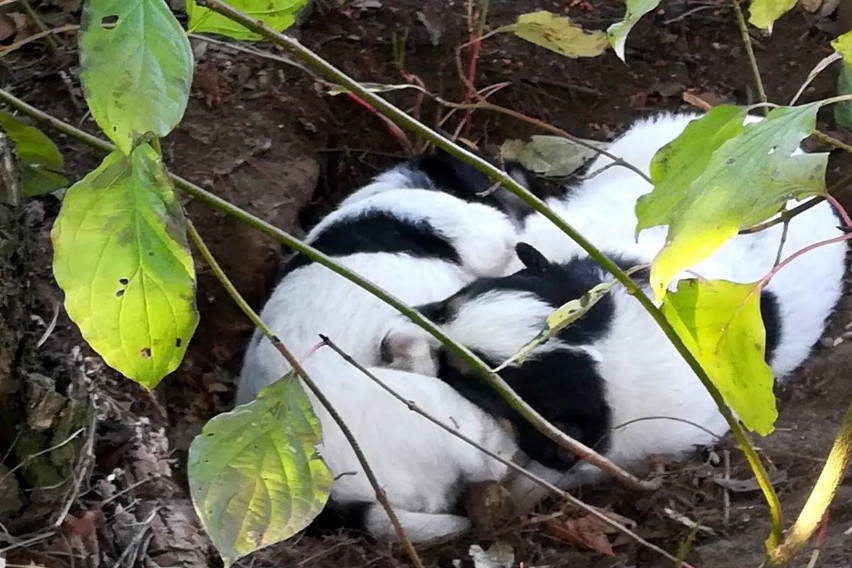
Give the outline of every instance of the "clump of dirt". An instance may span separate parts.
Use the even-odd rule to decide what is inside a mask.
[[[144,392],[102,366],[62,311],[43,350],[61,358],[78,349],[100,397],[98,436],[92,480],[70,510],[60,536],[10,552],[9,562],[55,566],[123,564],[197,566],[220,565],[190,508],[184,475],[185,449],[207,419],[231,405],[234,377],[251,328],[212,276],[200,268],[198,298],[202,322],[183,365],[153,393]],[[318,82],[296,67],[193,38],[197,64],[191,102],[181,126],[163,144],[168,168],[282,229],[300,234],[350,191],[406,153],[381,120],[345,96],[327,96]],[[629,37],[625,65],[611,53],[594,59],[569,60],[504,33],[485,40],[477,62],[476,85],[480,88],[505,82],[488,100],[584,137],[609,140],[634,120],[653,112],[683,108],[685,90],[712,102],[754,102],[753,78],[728,1],[673,0],[638,23]],[[766,508],[738,451],[725,441],[711,454],[665,469],[663,490],[641,495],[611,484],[584,491],[582,499],[635,521],[637,534],[673,552],[690,538],[693,523],[700,524],[685,559],[695,566],[758,566],[767,529]],[[358,80],[385,83],[419,82],[444,100],[462,101],[466,91],[455,61],[457,47],[469,40],[465,1],[399,0],[392,2],[322,2],[295,33],[309,47]],[[780,395],[781,414],[777,432],[759,442],[790,518],[799,511],[823,463],[852,392],[848,376],[852,354],[852,301],[844,300],[825,345]],[[54,59],[38,41],[6,56],[1,74],[8,89],[44,111],[97,133],[82,100],[72,36],[61,36],[65,53]],[[769,100],[788,102],[814,65],[827,54],[829,40],[843,30],[837,21],[796,9],[778,22],[771,38],[753,37]],[[188,214],[238,288],[255,308],[262,306],[280,261],[280,245],[199,202],[186,202]],[[616,558],[581,549],[543,528],[546,514],[557,519],[575,515],[550,502],[533,515],[497,530],[499,538],[515,546],[516,559],[530,566],[670,566],[670,562],[626,539],[608,534]],[[327,535],[304,534],[238,563],[242,566],[407,566],[399,547],[372,542],[352,532]],[[493,29],[528,11],[548,10],[566,15],[588,28],[603,29],[623,15],[623,1],[492,0],[488,26]],[[848,567],[852,555],[852,485],[846,480],[833,504],[818,567]],[[61,295],[50,277],[48,230],[58,209],[55,198],[40,198],[45,213],[37,232],[42,253],[34,259],[35,314],[48,322]],[[507,140],[542,133],[535,125],[499,113],[475,111],[463,135],[488,150]],[[433,99],[406,91],[386,93],[390,100],[451,133],[464,113],[452,112]],[[91,170],[101,159],[96,152],[58,135],[72,180]],[[430,565],[443,566],[467,556],[468,540],[422,550]],[[50,26],[76,21],[79,3],[50,1]],[[804,102],[833,95],[836,75],[824,73],[804,91]],[[830,163],[830,180],[840,179],[851,168],[849,156],[834,156]],[[819,126],[849,144],[852,139],[823,111]],[[714,480],[722,475],[744,482],[727,492]],[[852,192],[840,192],[842,203],[852,205]]]

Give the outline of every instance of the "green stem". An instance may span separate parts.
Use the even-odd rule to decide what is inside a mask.
[[[649,313],[703,384],[715,402],[721,414],[728,423],[743,451],[768,504],[772,530],[766,546],[773,547],[781,540],[783,523],[780,502],[767,473],[741,425],[734,417],[721,394],[707,374],[660,311],[638,285],[611,260],[562,219],[554,213],[539,199],[505,173],[484,160],[460,147],[364,87],[294,39],[277,32],[263,23],[236,10],[219,0],[196,0],[197,4],[204,6],[240,24],[286,50],[322,76],[353,91],[379,111],[402,127],[413,132],[487,175],[492,181],[499,182],[533,209],[551,221],[625,287]],[[538,414],[519,399],[508,396],[512,391],[505,382],[487,368],[465,348],[447,343],[439,330],[430,324],[434,331],[427,328],[425,320],[419,315],[411,320],[450,347],[483,376],[501,395],[514,408],[525,417]],[[541,419],[535,427],[554,440],[553,431],[539,427],[547,423]],[[527,412],[519,412],[522,407]]]
[[[516,394],[505,381],[470,351],[444,334],[442,330],[415,310],[381,288],[344,267],[320,251],[198,186],[173,174],[169,174],[175,185],[185,193],[263,233],[335,272],[394,308],[452,350],[485,378],[487,382],[501,394],[518,413],[554,442],[608,473],[626,486],[642,490],[652,490],[659,487],[659,480],[642,482],[583,444],[569,437],[553,426]],[[116,149],[113,145],[78,129],[35,108],[0,89],[0,100],[11,106],[69,136],[109,153]]]
[[[760,224],[740,231],[739,234],[745,234],[756,233],[781,223],[788,223],[791,219],[817,205],[827,198],[821,194],[810,198],[792,209],[782,211],[779,216]],[[833,195],[852,184],[852,175],[849,175],[844,178],[827,189],[827,195]]]
[[[647,541],[631,530],[604,514],[597,508],[589,505],[515,463],[489,450],[458,431],[457,427],[449,426],[424,411],[413,401],[405,398],[384,383],[374,374],[365,367],[356,361],[326,336],[320,335],[324,344],[335,352],[345,361],[370,379],[391,396],[407,406],[410,410],[486,455],[501,463],[514,472],[527,478],[592,516],[596,518],[644,546],[656,552],[669,560],[677,562],[679,560],[659,547]]]
[[[764,87],[754,52],[746,21],[740,5],[739,0],[732,0],[734,10],[741,35],[747,54],[758,92],[759,97],[762,103],[767,103],[768,99]]]
[[[400,540],[407,552],[415,568],[424,568],[422,561],[399,521],[357,441],[345,422],[308,374],[289,350],[261,319],[257,313],[252,309],[237,290],[202,239],[191,220],[187,219],[187,233],[218,280],[241,310],[275,347],[287,361],[295,372],[308,387],[329,413],[341,430],[354,452],[369,482],[375,491],[376,497],[385,510]]]
[[[834,497],[852,455],[852,404],[847,411],[824,467],[797,519],[791,528],[785,541],[769,553],[766,568],[786,565],[789,561],[809,540],[817,528]]]

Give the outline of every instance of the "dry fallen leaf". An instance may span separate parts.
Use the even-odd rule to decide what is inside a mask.
[[[0,41],[8,45],[19,41],[30,35],[29,24],[29,20],[25,14],[15,12],[0,15]]]
[[[608,535],[618,531],[597,517],[590,515],[577,518],[567,519],[554,518],[544,523],[545,528],[552,536],[610,557],[615,557]],[[609,512],[605,514],[620,524],[628,528],[635,527],[635,522],[624,517]]]

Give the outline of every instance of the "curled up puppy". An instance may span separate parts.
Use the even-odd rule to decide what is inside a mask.
[[[354,272],[411,305],[441,300],[477,277],[501,276],[512,258],[523,211],[503,187],[489,193],[493,185],[487,177],[446,154],[436,153],[419,157],[386,172],[349,197],[309,232],[306,241]],[[409,537],[417,542],[466,531],[470,522],[456,511],[457,498],[467,483],[502,479],[506,468],[417,415],[329,349],[319,349],[302,361],[305,368],[355,436]],[[372,295],[324,267],[298,254],[287,263],[283,276],[262,311],[261,318],[290,350],[302,358],[319,343],[319,333],[327,336],[396,392],[492,451],[510,460],[517,451],[513,436],[491,417],[437,378],[378,367],[381,333],[396,311]],[[323,440],[318,449],[335,477],[329,508],[378,538],[393,540],[397,537],[349,444],[329,414],[309,392],[313,408],[322,425]],[[248,402],[264,387],[284,376],[291,369],[269,341],[257,331],[248,346],[238,387],[237,404]],[[528,175],[521,167],[512,166],[513,175],[523,178]]]
[[[709,394],[648,313],[623,287],[616,286],[582,317],[546,343],[532,350],[522,364],[512,363],[499,372],[502,378],[529,404],[564,433],[593,448],[621,467],[640,471],[652,454],[681,456],[726,434],[728,427]],[[514,356],[543,329],[545,320],[556,308],[581,296],[599,284],[612,278],[590,257],[577,257],[555,264],[523,242],[516,249],[524,268],[511,276],[478,279],[445,300],[419,307],[422,313],[440,325],[445,333],[474,352],[493,368]],[[602,471],[560,449],[521,417],[493,390],[446,349],[401,315],[389,323],[382,344],[386,365],[404,368],[415,358],[417,367],[437,376],[489,414],[511,420],[517,430],[519,449],[533,461],[527,468],[565,490],[600,480]],[[779,309],[771,292],[761,294],[761,312],[767,330],[767,362],[775,369],[778,361]],[[520,510],[526,510],[544,496],[544,491],[520,476],[511,483],[509,489]],[[631,258],[610,255],[624,270],[640,263]],[[634,279],[647,288],[647,272],[634,274]]]

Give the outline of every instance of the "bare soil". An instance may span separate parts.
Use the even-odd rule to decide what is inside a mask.
[[[183,366],[150,394],[111,373],[86,346],[63,312],[42,350],[47,358],[66,359],[77,347],[102,403],[93,474],[64,520],[60,534],[27,546],[16,545],[7,553],[10,564],[50,566],[221,566],[193,515],[185,487],[184,467],[188,445],[205,421],[231,405],[234,376],[251,329],[209,273],[200,268],[198,300],[203,319]],[[180,127],[163,144],[170,169],[282,228],[300,233],[356,186],[406,154],[380,119],[344,96],[327,96],[315,80],[296,67],[193,39],[198,64],[189,108]],[[490,100],[583,137],[609,140],[634,119],[659,110],[683,108],[686,89],[711,102],[754,102],[753,79],[729,2],[722,0],[672,0],[637,25],[629,38],[626,66],[611,53],[589,60],[568,60],[504,33],[488,39],[481,48],[475,80],[479,88],[507,82]],[[351,1],[339,6],[325,0],[295,32],[305,44],[355,78],[369,82],[402,83],[412,74],[431,92],[450,102],[464,99],[464,85],[455,66],[455,49],[469,39],[464,0]],[[725,473],[724,463],[705,454],[687,463],[667,465],[663,488],[652,494],[634,493],[612,484],[585,491],[581,498],[631,519],[641,536],[675,553],[689,539],[691,521],[713,531],[698,531],[685,556],[694,567],[759,566],[767,530],[767,511],[757,489],[729,490],[729,505],[714,478]],[[789,520],[795,517],[822,466],[852,393],[852,340],[845,335],[852,324],[852,300],[846,297],[819,352],[779,394],[781,413],[776,433],[756,442],[774,477]],[[90,131],[98,131],[86,111],[79,84],[74,35],[65,34],[62,54],[53,58],[38,41],[3,58],[0,76],[6,88],[39,108]],[[796,9],[778,22],[771,38],[754,35],[756,53],[770,101],[788,102],[812,67],[829,52],[828,41],[851,25]],[[279,258],[279,245],[200,203],[187,202],[188,212],[241,292],[259,308],[273,281]],[[668,566],[672,563],[624,538],[610,535],[614,557],[585,549],[541,529],[541,514],[560,513],[562,504],[547,503],[537,513],[502,530],[499,538],[512,544],[520,566]],[[240,562],[239,566],[379,567],[409,565],[401,550],[343,530],[334,534],[304,534]],[[49,232],[59,202],[48,196],[28,205],[31,234],[37,246],[29,276],[37,295],[32,312],[48,323],[62,295],[51,278]],[[602,29],[623,15],[622,1],[491,0],[490,29],[512,21],[517,14],[542,9],[568,15],[586,27]],[[852,568],[852,479],[847,475],[831,508],[816,567]],[[535,126],[504,115],[477,110],[464,137],[487,149],[541,132]],[[41,534],[57,511],[31,506],[2,524],[14,535]],[[68,160],[69,176],[75,180],[98,164],[98,153],[62,136],[54,136]],[[79,1],[36,1],[50,27],[77,22]],[[438,567],[466,557],[472,540],[424,549],[424,559]],[[748,482],[750,470],[728,440],[714,450],[717,458],[730,449],[729,477]],[[837,72],[825,72],[804,92],[804,101],[832,96]],[[418,114],[433,126],[449,110],[426,98]],[[830,113],[823,113],[819,126],[850,144],[852,135],[835,127]],[[830,180],[850,171],[849,156],[832,156]],[[386,95],[405,108],[413,108],[417,98],[408,91]],[[459,111],[440,126],[451,133],[463,112]],[[808,566],[811,547],[791,565]],[[840,193],[841,202],[852,205],[852,190]],[[393,57],[404,40],[404,60]],[[32,334],[44,332],[35,322]]]

